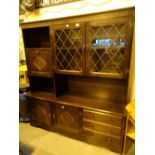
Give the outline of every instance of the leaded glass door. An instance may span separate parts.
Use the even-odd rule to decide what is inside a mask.
[[[130,21],[129,19],[121,18],[122,19],[110,20],[98,21],[94,21],[87,23],[87,28],[86,26],[87,34],[86,32],[87,40],[87,74],[91,76],[110,77],[122,78],[126,76],[125,75],[129,66],[127,63],[130,55],[129,48],[129,40],[131,32],[130,25],[131,27]]]
[[[85,74],[85,53],[84,55],[85,49],[85,42],[84,23],[70,23],[62,25],[57,25],[52,27],[53,31],[54,38],[53,45],[55,52],[55,70],[57,73],[70,74],[81,75]]]

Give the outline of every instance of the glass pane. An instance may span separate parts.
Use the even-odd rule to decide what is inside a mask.
[[[91,46],[90,55],[90,71],[93,72],[113,73],[116,73],[121,74],[123,71],[124,54],[126,46],[127,25],[127,23],[116,23],[118,24],[105,25],[93,27],[90,27],[90,31],[89,29],[90,35],[90,42]]]
[[[82,38],[82,30],[79,28],[75,28],[71,29],[67,29],[59,30],[55,31],[55,35],[56,41],[55,45],[56,47],[56,53],[57,69],[60,70],[67,70],[82,71],[82,43],[83,45]]]

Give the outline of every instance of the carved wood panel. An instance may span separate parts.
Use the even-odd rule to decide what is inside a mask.
[[[30,117],[30,123],[37,126],[47,129],[51,128],[53,122],[52,119],[52,108],[50,104],[50,102],[37,99],[31,99],[33,98],[29,99],[30,103],[30,108],[31,106],[30,112],[31,110]]]
[[[81,130],[82,120],[82,116],[81,116],[82,114],[81,109],[73,107],[62,105],[57,105],[56,108],[56,124],[57,128],[58,128],[65,131],[73,133],[79,134]]]
[[[27,62],[29,73],[29,74],[34,75],[38,75],[51,76],[52,74],[52,58],[50,49],[45,49],[45,48],[43,49],[35,48],[33,49],[26,49],[27,57]]]

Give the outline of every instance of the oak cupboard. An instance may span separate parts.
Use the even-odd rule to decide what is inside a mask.
[[[125,108],[127,101],[128,80],[129,74],[130,59],[134,26],[134,8],[123,9],[110,11],[86,15],[82,15],[75,17],[71,17],[31,23],[21,23],[27,60],[28,72],[31,91],[27,95],[30,107],[30,124],[39,127],[66,135],[72,137],[77,138],[86,142],[105,147],[113,151],[121,154],[123,150],[126,117]]]

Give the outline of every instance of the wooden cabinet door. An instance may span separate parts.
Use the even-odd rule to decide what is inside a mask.
[[[28,48],[30,49],[26,49],[27,61],[29,75],[43,76],[47,77],[51,77],[53,75],[52,70],[52,61],[51,48]]]
[[[108,18],[103,20],[97,21],[91,21],[86,24],[86,31],[87,53],[86,58],[87,58],[86,62],[87,70],[86,69],[87,75],[93,76],[106,77],[123,78],[127,77],[129,66],[130,54],[131,42],[130,42],[132,35],[132,18],[126,17],[122,17],[124,18],[108,19]]]
[[[53,35],[52,39],[53,47],[55,55],[55,70],[57,73],[64,74],[81,75],[85,74],[85,23],[67,23],[63,25],[60,25],[52,26],[51,29]]]
[[[31,110],[30,108],[30,124],[36,126],[49,130],[51,129],[53,122],[52,117],[53,109],[50,103],[50,102],[38,99],[30,98],[29,97],[30,106]]]
[[[77,108],[69,106],[57,104],[56,107],[56,127],[58,131],[62,131],[72,134],[79,134],[81,133],[82,123],[82,110],[79,108]]]

